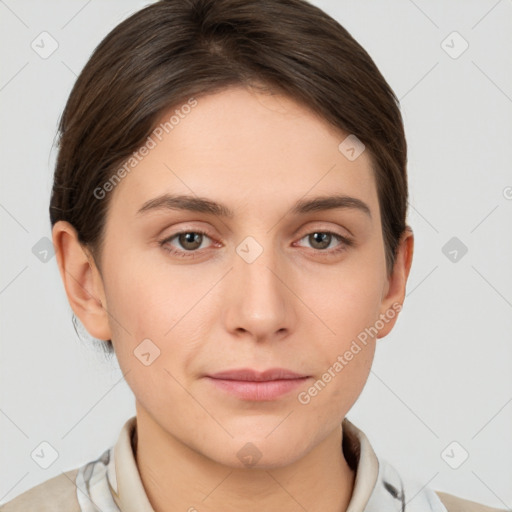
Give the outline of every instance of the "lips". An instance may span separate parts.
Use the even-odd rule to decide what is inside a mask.
[[[277,380],[287,380],[308,377],[282,368],[273,368],[261,372],[250,369],[237,369],[220,372],[208,376],[217,379],[227,380],[248,381],[261,382]]]
[[[274,400],[292,391],[305,382],[310,376],[300,374],[284,368],[273,368],[263,371],[259,371],[246,368],[223,371],[205,376],[208,381],[209,381],[219,390],[237,397],[244,400],[261,401],[269,401]]]

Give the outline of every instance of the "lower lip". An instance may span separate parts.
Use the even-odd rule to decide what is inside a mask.
[[[293,379],[288,379],[254,382],[256,381],[243,381],[218,379],[207,377],[210,382],[218,388],[239,398],[244,400],[261,401],[270,401],[275,399],[292,391],[304,383],[309,377]]]

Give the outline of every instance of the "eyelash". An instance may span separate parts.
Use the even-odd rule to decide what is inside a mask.
[[[201,250],[185,251],[178,250],[167,244],[179,235],[189,233],[200,234],[209,238],[211,238],[207,232],[199,229],[193,230],[185,230],[177,232],[170,236],[160,241],[159,244],[163,249],[173,255],[180,256],[186,258],[195,258],[197,254]],[[312,234],[316,233],[327,234],[331,235],[341,243],[337,248],[328,250],[314,249],[312,250],[331,256],[337,255],[339,253],[354,245],[354,241],[351,239],[334,232],[326,230],[314,230],[304,235],[300,240]]]

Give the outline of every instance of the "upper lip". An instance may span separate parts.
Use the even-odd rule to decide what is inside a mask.
[[[233,369],[207,375],[211,378],[226,380],[249,381],[260,382],[278,380],[288,380],[308,377],[306,375],[300,374],[284,368],[273,368],[262,371],[259,371],[248,368],[244,368],[240,369]]]

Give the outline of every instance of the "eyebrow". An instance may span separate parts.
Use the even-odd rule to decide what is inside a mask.
[[[161,210],[183,210],[195,212],[206,213],[230,219],[234,217],[234,212],[225,205],[202,197],[185,195],[174,195],[166,193],[149,200],[145,202],[141,208],[137,211],[137,215],[152,211]],[[297,201],[291,209],[291,213],[295,215],[300,215],[315,211],[320,211],[336,209],[353,209],[361,211],[371,218],[371,211],[367,204],[361,200],[356,198],[344,195],[332,195],[328,196],[319,196],[309,199],[302,199]]]

